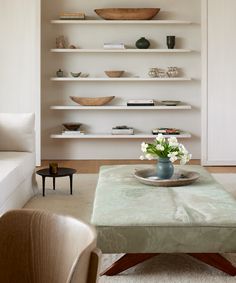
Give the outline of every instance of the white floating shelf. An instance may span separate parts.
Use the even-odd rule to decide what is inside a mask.
[[[192,51],[193,50],[187,49],[51,49],[50,51],[53,53],[169,53],[188,53]]]
[[[157,136],[156,135],[146,134],[124,135],[120,135],[102,134],[94,134],[74,135],[68,135],[56,134],[52,134],[50,137],[53,139],[153,139]],[[176,137],[180,139],[186,139],[191,138],[191,134],[187,133],[182,133],[178,135],[165,135],[166,138],[172,137]]]
[[[132,24],[159,25],[188,25],[193,23],[191,21],[175,20],[52,20],[51,23],[54,24],[77,24],[81,25],[96,24],[94,25],[100,24],[104,25],[119,24]]]
[[[127,110],[125,111],[132,110],[189,110],[192,108],[191,105],[187,105],[169,106],[128,106],[118,105],[116,106],[51,106],[50,109],[55,110]]]
[[[61,78],[55,77],[50,79],[53,81],[68,82],[161,82],[166,81],[170,82],[181,81],[190,81],[193,79],[185,77],[169,78],[135,78],[137,77],[127,78],[122,77],[120,78],[106,78],[102,77],[94,78],[79,78],[65,77]]]

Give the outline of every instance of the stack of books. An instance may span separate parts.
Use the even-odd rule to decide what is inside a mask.
[[[86,132],[79,130],[75,131],[71,131],[65,130],[63,132],[62,130],[62,135],[84,135],[85,133]]]
[[[127,102],[127,106],[154,106],[155,104],[154,100],[146,99],[142,99],[138,100],[130,100]]]
[[[84,20],[85,18],[85,14],[81,12],[77,12],[79,13],[61,13],[60,15],[60,19],[63,20]]]
[[[180,134],[180,130],[179,129],[171,128],[156,128],[158,129],[153,129],[152,132],[153,135],[163,134],[164,135],[178,135]]]
[[[104,43],[104,49],[125,49],[126,48],[124,43]]]
[[[115,126],[117,127],[113,127],[112,130],[112,135],[133,135],[134,133],[134,129],[132,127],[122,126]]]

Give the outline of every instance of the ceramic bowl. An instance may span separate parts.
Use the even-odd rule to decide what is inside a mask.
[[[77,78],[81,75],[81,72],[76,73],[72,72],[70,73],[72,77]]]
[[[124,72],[125,71],[117,70],[112,70],[108,71],[105,71],[105,73],[108,77],[113,78],[117,78],[122,76]]]
[[[102,18],[106,20],[149,20],[156,16],[160,10],[160,8],[106,8],[104,9],[95,9],[94,11]]]
[[[100,97],[90,98],[84,97],[80,97],[70,96],[71,100],[78,104],[82,105],[83,106],[100,106],[105,105],[115,98],[115,96]]]
[[[64,123],[63,125],[67,130],[72,131],[76,131],[80,128],[81,124],[82,123]]]
[[[180,104],[182,102],[180,101],[175,101],[169,100],[168,100],[161,101],[162,104],[166,106],[176,106]]]

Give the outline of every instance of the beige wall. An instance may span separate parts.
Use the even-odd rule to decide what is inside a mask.
[[[36,114],[37,157],[37,163],[39,163],[40,157],[40,0],[0,0],[0,33],[1,37],[0,48],[0,60],[1,64],[0,69],[0,112],[35,112]]]
[[[141,140],[69,140],[50,140],[50,134],[60,132],[62,122],[78,121],[84,124],[86,130],[95,133],[109,133],[113,126],[126,124],[142,132],[150,132],[152,128],[161,127],[176,127],[192,133],[193,139],[183,141],[193,154],[194,158],[200,158],[200,142],[201,130],[200,126],[201,92],[201,1],[197,0],[167,0],[129,1],[121,0],[117,1],[97,0],[88,1],[60,0],[42,0],[42,35],[43,39],[42,56],[42,145],[44,159],[69,159],[138,158],[140,154],[140,146]],[[84,11],[91,17],[96,17],[93,8],[117,6],[122,7],[161,7],[160,19],[170,19],[189,20],[194,23],[190,25],[145,26],[141,25],[89,25],[85,26],[73,25],[64,25],[59,26],[50,24],[50,19],[56,19],[61,11]],[[51,82],[50,77],[54,76],[57,69],[61,68],[65,71],[78,71],[87,72],[94,76],[104,76],[103,71],[109,69],[123,69],[133,75],[146,76],[150,67],[161,67],[165,68],[168,66],[177,66],[182,68],[184,75],[194,78],[193,82],[165,83],[64,83]],[[81,111],[53,111],[48,108],[53,105],[72,105],[69,95],[86,96],[116,95],[115,103],[120,104],[129,99],[149,98],[159,100],[179,100],[192,105],[193,109],[186,111]],[[48,51],[55,46],[55,38],[59,35],[66,35],[70,42],[83,48],[102,48],[104,42],[115,41],[122,41],[131,46],[142,36],[148,37],[157,48],[165,48],[165,37],[170,34],[176,35],[178,39],[177,48],[190,48],[195,52],[184,54],[59,54],[52,54]]]

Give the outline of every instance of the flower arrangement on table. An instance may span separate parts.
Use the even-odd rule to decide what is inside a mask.
[[[167,179],[171,178],[174,172],[174,168],[172,163],[176,161],[176,160],[180,160],[180,164],[183,165],[190,161],[191,155],[183,145],[179,143],[176,137],[166,138],[160,133],[156,138],[153,143],[148,143],[142,142],[141,149],[144,155],[140,156],[141,161],[145,159],[151,160],[157,158],[159,161],[157,165],[157,176],[162,179]]]

